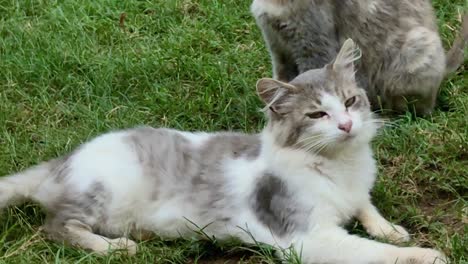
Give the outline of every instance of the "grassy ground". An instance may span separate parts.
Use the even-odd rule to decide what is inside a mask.
[[[82,142],[104,131],[144,124],[190,130],[236,130],[248,132],[257,131],[262,127],[262,115],[257,111],[261,105],[254,92],[254,84],[258,78],[271,75],[268,55],[258,30],[248,10],[250,0],[156,0],[150,1],[72,0],[0,0],[0,174],[12,173],[46,159],[65,153]],[[415,119],[408,115],[393,119],[394,125],[384,129],[374,144],[380,170],[379,179],[373,194],[375,202],[386,217],[407,227],[414,239],[408,244],[439,248],[449,255],[454,263],[468,263],[468,119],[468,72],[463,68],[443,84],[439,106],[431,118]],[[44,213],[35,205],[26,205],[5,210],[0,217],[0,263],[42,263],[46,262],[119,263],[196,263],[222,263],[230,258],[232,263],[240,259],[253,263],[272,262],[270,249],[262,247],[244,251],[235,244],[222,244],[209,242],[152,240],[141,244],[141,252],[134,257],[117,256],[99,257],[46,240],[38,231]],[[459,25],[459,14],[467,4],[466,0],[434,0],[445,46],[450,44]],[[363,234],[359,225],[351,226],[353,232]],[[122,24],[118,20],[125,11],[126,18]]]

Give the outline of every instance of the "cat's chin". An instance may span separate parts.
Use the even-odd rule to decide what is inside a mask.
[[[337,138],[334,149],[335,148],[337,152],[353,149],[358,148],[362,146],[365,146],[372,140],[364,135],[354,134],[347,134],[341,136]]]
[[[357,135],[353,134],[343,134],[340,138],[339,136],[339,140],[344,142],[349,141],[351,141],[357,138]]]
[[[361,137],[357,134],[341,134],[340,136],[336,137],[334,146],[339,149],[343,149],[351,147],[356,144],[358,144],[363,141],[362,137]]]

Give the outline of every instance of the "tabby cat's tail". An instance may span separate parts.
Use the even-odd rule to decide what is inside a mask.
[[[50,173],[50,167],[48,163],[45,163],[32,167],[22,172],[8,176],[0,177],[0,210],[10,205],[13,205],[28,199],[35,199],[38,191],[41,185]]]
[[[446,75],[456,71],[460,65],[464,62],[464,51],[468,44],[468,12],[465,12],[462,21],[461,29],[458,35],[453,44],[452,48],[447,52],[446,61]]]

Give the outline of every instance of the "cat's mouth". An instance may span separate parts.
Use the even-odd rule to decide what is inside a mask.
[[[346,133],[348,134],[344,134],[340,137],[341,141],[349,141],[355,138],[357,136],[354,134]]]

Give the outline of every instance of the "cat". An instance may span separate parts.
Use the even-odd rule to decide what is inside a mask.
[[[342,42],[347,38],[352,38],[364,52],[357,69],[357,78],[360,85],[366,89],[373,110],[389,110],[395,114],[410,110],[419,115],[427,115],[431,113],[435,105],[440,84],[446,75],[455,71],[463,63],[464,53],[468,38],[468,14],[465,14],[461,31],[449,52],[445,54],[437,28],[435,15],[429,0],[397,0],[391,1],[373,0],[253,0],[251,10],[261,31],[270,54],[273,68],[273,78],[287,82],[309,69],[320,68],[334,58]]]
[[[396,242],[409,240],[409,233],[402,227],[391,223],[381,216],[371,201],[370,193],[376,177],[376,166],[370,143],[380,124],[372,112],[364,90],[356,85],[354,63],[358,58],[357,47],[352,40],[347,40],[335,59],[324,67],[304,72],[288,83],[268,78],[259,79],[256,86],[258,95],[264,103],[267,123],[259,134],[186,132],[165,128],[141,127],[104,134],[82,145],[68,155],[35,166],[19,173],[0,178],[0,206],[5,207],[29,198],[45,207],[47,215],[43,228],[50,239],[64,242],[101,254],[117,249],[135,255],[137,248],[136,240],[147,238],[153,234],[167,238],[193,237],[198,227],[205,227],[202,232],[219,240],[235,237],[247,243],[261,242],[283,249],[292,248],[300,252],[303,263],[417,263],[445,263],[443,253],[432,249],[391,245],[348,234],[342,226],[352,218],[357,217],[370,235]]]

